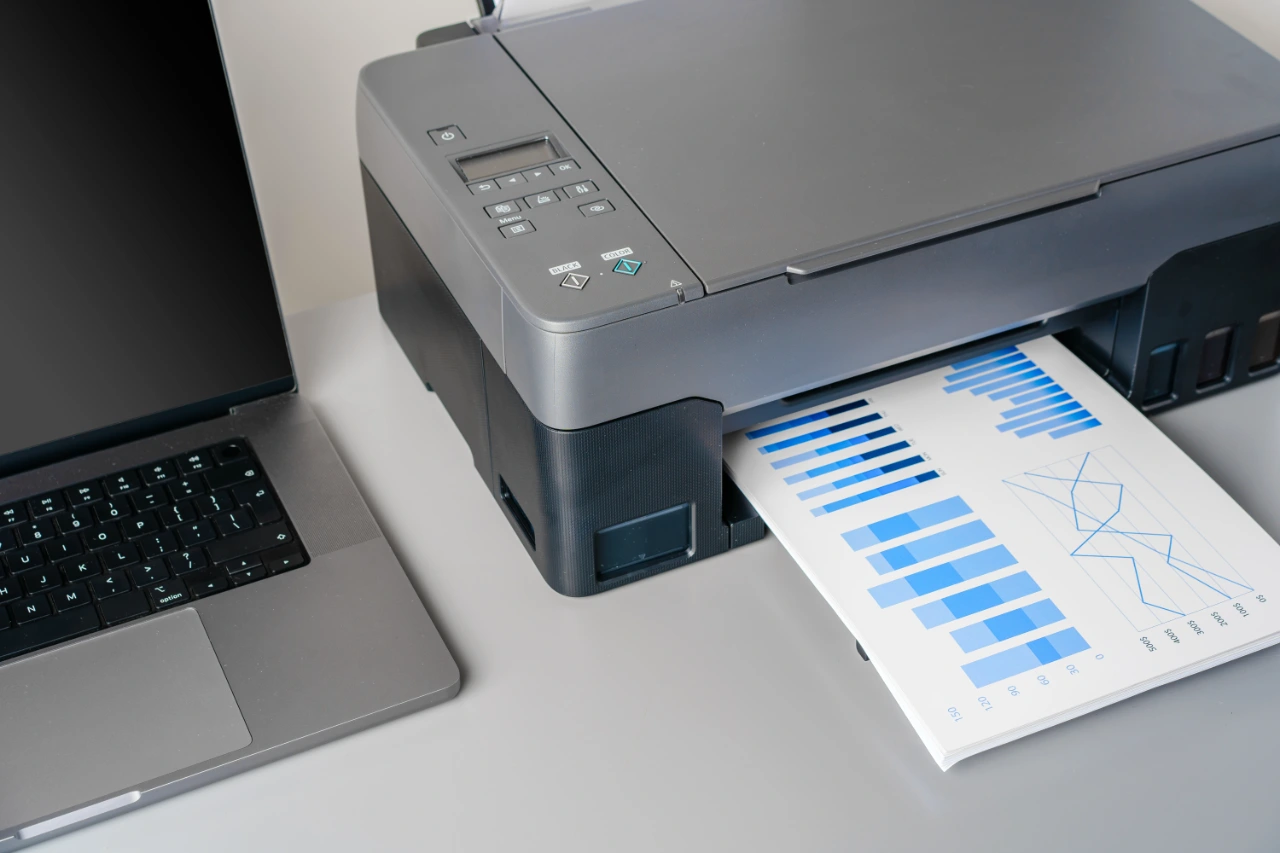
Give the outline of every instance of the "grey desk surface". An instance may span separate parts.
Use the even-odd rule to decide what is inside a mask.
[[[944,775],[933,763],[873,670],[858,657],[851,638],[774,538],[592,599],[568,600],[547,589],[473,469],[463,441],[436,398],[425,391],[378,316],[371,296],[291,317],[289,329],[303,390],[310,397],[464,670],[461,696],[438,707],[61,839],[44,848],[54,851],[459,850],[473,851],[836,850],[1210,850],[1275,850],[1280,844],[1280,813],[1274,806],[1280,755],[1280,650],[1263,652],[962,763]],[[1275,536],[1280,531],[1280,380],[1269,380],[1166,415],[1158,421]]]

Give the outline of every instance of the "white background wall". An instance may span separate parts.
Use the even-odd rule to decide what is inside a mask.
[[[476,16],[474,0],[214,0],[215,11],[284,311],[288,314],[373,290],[373,284],[358,165],[354,120],[355,83],[359,67],[377,58],[412,49],[418,32]],[[1198,0],[1205,8],[1280,58],[1280,0]]]

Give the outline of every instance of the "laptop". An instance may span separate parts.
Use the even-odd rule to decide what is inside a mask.
[[[58,4],[38,0],[0,2],[0,603],[0,849],[3,853],[448,699],[459,690],[459,670],[316,416],[296,391],[296,383],[208,0]]]

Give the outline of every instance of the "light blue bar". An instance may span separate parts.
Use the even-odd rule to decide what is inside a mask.
[[[1018,374],[970,389],[970,393],[976,396],[984,395],[1029,379],[1043,375],[1043,370],[1036,368]]]
[[[1072,399],[1069,393],[1064,392],[1047,398],[1042,394],[1038,396],[1042,397],[1034,402],[1019,406],[1001,413],[1001,417],[1006,420],[1019,417],[1042,409],[1051,406],[1066,402]]]
[[[1025,354],[1018,352],[1013,354],[946,376],[945,381],[949,383],[965,380],[992,370],[1022,361],[1027,358]]]
[[[1050,432],[1050,436],[1056,440],[1078,432],[1084,431],[1102,425],[1096,418],[1085,421],[1081,421],[1059,429]]]
[[[915,455],[910,457],[874,468],[800,492],[797,498],[804,500],[841,489],[857,483],[866,481],[925,461],[921,455]]]
[[[882,428],[828,445],[775,461],[771,463],[772,467],[778,469],[840,451],[893,433],[897,431],[895,427],[890,426]]]
[[[786,477],[784,481],[788,484],[793,484],[818,477],[892,452],[910,447],[910,443],[906,441],[901,441],[886,446],[847,457],[843,459]]]
[[[863,502],[904,489],[917,484],[935,479],[940,475],[935,471],[926,471],[911,477],[855,495],[812,509],[811,514],[815,516],[821,516]]]
[[[1044,421],[1018,430],[1013,433],[1021,439],[1044,431],[1057,428],[1092,416],[1086,409],[1081,409],[1048,421]]]
[[[998,392],[990,394],[989,398],[994,401],[1000,400],[1044,385],[1053,384],[1052,377],[1045,376],[1034,381],[1013,387],[1004,389]]]
[[[897,538],[972,513],[971,508],[958,496],[941,501],[846,532],[842,536],[854,550],[859,550]]]
[[[868,561],[882,574],[904,568],[995,537],[981,520],[976,520],[927,536],[914,542],[893,547],[879,553],[868,556]]]
[[[869,405],[865,399],[853,401],[825,410],[793,418],[777,424],[748,431],[744,435],[749,439],[755,439],[782,432],[797,426],[818,421]]]
[[[982,385],[987,382],[1027,371],[1035,367],[1034,363],[1025,358],[1011,366],[991,370],[965,380],[947,386],[943,389],[948,394]]]
[[[1035,644],[1045,645],[1038,640],[1012,648],[961,666],[975,687],[981,688],[1037,668],[1047,663],[1089,649],[1088,645],[1073,627],[1043,638],[1058,654],[1045,661]],[[1061,649],[1071,649],[1064,653]]]
[[[956,593],[926,604],[917,606],[913,610],[925,628],[932,628],[1012,601],[1040,591],[1040,587],[1027,572],[1023,571]]]
[[[1041,387],[1024,394],[1013,397],[1010,401],[1012,404],[1017,405],[1064,391],[1059,385],[1054,384],[1046,387]]]
[[[1017,347],[1012,345],[951,365],[951,368],[955,370],[961,370],[981,363],[986,362],[1010,353],[1018,352]]]
[[[963,652],[969,653],[988,646],[1053,624],[1066,618],[1049,598],[1039,601],[952,631],[951,634]]]
[[[937,591],[1007,567],[1017,562],[1003,545],[998,545],[993,548],[946,563],[940,564],[870,588],[869,592],[882,608]]]
[[[1002,432],[1021,428],[1083,407],[1078,401],[1073,400],[1050,409],[1045,409],[1015,420],[998,425],[997,429]]]

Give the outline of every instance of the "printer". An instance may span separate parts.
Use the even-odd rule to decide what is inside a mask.
[[[361,71],[357,97],[358,139],[380,313],[425,383],[437,394],[470,447],[476,468],[549,586],[569,596],[591,595],[717,554],[763,536],[763,523],[722,471],[722,438],[731,430],[1044,334],[1054,334],[1136,406],[1155,412],[1280,372],[1280,62],[1187,0],[963,0],[740,0],[732,4],[640,0],[505,24],[491,16],[419,40],[430,46],[374,62]]]

